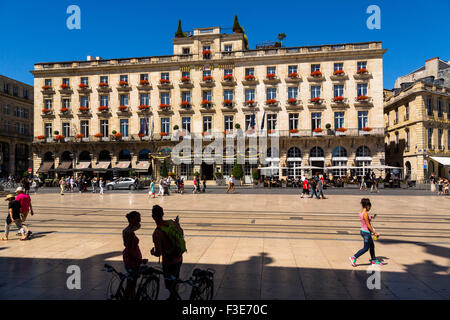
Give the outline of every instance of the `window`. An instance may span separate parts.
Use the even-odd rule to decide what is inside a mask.
[[[272,99],[276,99],[276,88],[267,88],[266,91],[266,100]]]
[[[315,112],[311,113],[311,129],[313,130],[317,128],[321,128],[321,113],[319,112]]]
[[[405,120],[408,120],[409,118],[409,103],[406,103],[405,106]]]
[[[204,116],[203,119],[203,131],[207,132],[211,132],[212,128],[212,117],[210,116]]]
[[[27,109],[23,109],[24,112],[23,117],[26,119],[30,118],[29,117],[29,110]]]
[[[231,69],[224,69],[224,76],[229,75],[233,75],[233,70]]]
[[[166,92],[162,92],[161,95],[161,104],[171,105],[170,104],[170,94]]]
[[[18,87],[17,86],[13,86],[13,96],[18,96]]]
[[[100,76],[100,83],[104,83],[108,84],[108,76]]]
[[[120,105],[123,106],[128,106],[128,95],[120,95]]]
[[[129,124],[128,119],[120,119],[120,133],[121,133],[123,137],[128,137],[129,133]]]
[[[182,101],[185,101],[190,102],[191,100],[191,95],[190,91],[184,91],[182,92],[181,93],[181,97]]]
[[[80,99],[80,106],[83,107],[89,107],[89,97],[87,96],[81,96]]]
[[[299,114],[297,113],[293,113],[289,114],[289,130],[291,130],[298,129],[299,119]]]
[[[224,51],[227,52],[231,52],[232,50],[232,45],[230,44],[228,44],[224,46]]]
[[[398,123],[399,119],[399,113],[398,109],[399,108],[395,109],[395,123]]]
[[[9,93],[10,89],[9,88],[9,84],[8,83],[4,83],[4,93],[10,94]]]
[[[338,84],[340,85],[334,85],[334,97],[343,97],[344,95],[344,85]]]
[[[276,67],[267,67],[266,72],[267,70],[267,74],[276,74]]]
[[[161,118],[161,132],[164,133],[169,133],[170,131],[170,118]]]
[[[245,92],[245,101],[255,100],[255,89],[246,89]]]
[[[28,99],[29,95],[28,97],[28,89],[25,89],[24,87],[23,92],[23,97],[24,99]]]
[[[149,105],[149,95],[146,93],[142,93],[144,94],[140,94],[140,104],[143,105]]]
[[[190,164],[181,163],[180,174],[182,176],[187,177],[191,177],[193,173],[193,166],[194,165]]]
[[[442,149],[443,145],[442,141],[443,139],[442,140],[443,136],[443,131],[442,129],[438,129],[438,149]]]
[[[52,124],[50,123],[45,123],[44,125],[44,129],[45,135],[47,138],[52,137]]]
[[[427,98],[427,112],[428,116],[433,116],[432,104],[432,100],[431,98]]]
[[[433,128],[428,128],[428,149],[433,149],[432,138],[433,140]]]
[[[47,99],[45,100],[44,101],[44,105],[46,109],[52,109],[52,100],[48,99]]]
[[[190,54],[190,48],[188,47],[186,47],[182,49],[182,54],[186,55]]]
[[[232,131],[233,129],[233,116],[225,116],[224,119],[224,123],[225,131]]]
[[[5,115],[9,115],[10,113],[10,108],[8,104],[5,104],[3,107],[3,112]]]
[[[298,66],[294,65],[290,65],[289,67],[288,65],[288,75],[292,73],[298,73]]]
[[[52,86],[52,79],[45,79],[45,86]]]
[[[316,97],[320,98],[321,91],[321,87],[319,86],[311,86],[311,99],[316,98]]]
[[[442,107],[441,100],[437,100],[437,105],[438,117],[443,117],[443,112]]]
[[[270,130],[275,130],[277,126],[277,115],[275,114],[268,114],[267,117],[267,129]]]
[[[368,111],[358,111],[358,130],[363,130],[361,129],[368,126]]]
[[[140,74],[140,80],[144,80],[148,81],[149,78],[147,73],[145,74]]]
[[[170,80],[169,75],[169,73],[161,73],[161,79]]]
[[[140,128],[139,133],[144,135],[147,136],[149,135],[149,118],[140,118]]]
[[[408,151],[410,147],[410,131],[408,130],[406,130],[406,151]]]
[[[89,135],[89,121],[85,120],[81,120],[83,121],[80,121],[81,134],[85,135],[84,136],[84,137],[88,137]]]
[[[212,91],[210,90],[205,90],[207,91],[203,91],[203,100],[212,101]]]
[[[368,94],[368,87],[367,83],[358,83],[357,86],[357,96],[367,96]]]
[[[320,64],[312,64],[311,67],[311,73],[315,71],[320,71]]]
[[[254,68],[246,68],[245,71],[245,76],[252,75],[254,76]]]
[[[182,129],[188,131],[186,132],[191,132],[191,118],[189,117],[182,117]]]
[[[100,133],[102,133],[104,137],[108,137],[109,135],[109,121],[107,120],[100,120]]]
[[[105,96],[100,96],[100,105],[103,106],[109,106],[108,96],[104,95]]]
[[[81,77],[80,82],[81,84],[85,84],[87,87],[89,83],[88,81],[88,77]]]
[[[395,132],[395,148],[397,152],[399,149],[399,132]]]
[[[334,125],[335,129],[342,128],[344,128],[344,112],[335,112],[334,115]]]
[[[70,124],[71,123],[65,122],[63,123],[62,124],[62,135],[65,137],[69,137],[71,136],[70,129]]]
[[[233,100],[233,90],[224,90],[224,100]]]
[[[62,108],[70,108],[70,100],[68,99],[62,99]]]
[[[252,120],[253,115],[250,114],[246,114],[245,117],[245,130],[247,131],[251,128]]]
[[[69,86],[70,86],[70,79],[68,78],[63,78],[62,80],[62,84]]]
[[[203,73],[203,77],[210,77],[211,75],[211,70],[204,70]]]
[[[344,70],[343,69],[343,63],[334,63],[334,71]]]
[[[123,81],[128,83],[128,75],[120,75],[120,81]]]
[[[298,97],[298,87],[288,87],[288,99],[297,99]]]
[[[183,71],[182,74],[182,78],[187,77],[185,78],[190,78],[190,72],[188,71]]]
[[[367,61],[359,61],[361,62],[357,62],[357,70],[366,69],[367,69]]]

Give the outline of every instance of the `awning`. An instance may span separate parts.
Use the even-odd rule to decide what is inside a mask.
[[[117,170],[128,170],[130,166],[131,161],[119,161],[115,167],[112,169]]]
[[[47,173],[53,167],[54,163],[55,162],[47,161],[46,162],[42,162],[40,167],[37,171],[37,173]]]
[[[76,170],[79,171],[87,171],[87,169],[91,170],[93,169],[89,168],[91,166],[91,162],[89,161],[83,161],[79,163],[76,166]]]
[[[434,160],[443,165],[445,166],[443,167],[450,167],[450,157],[435,157],[431,156],[430,158]]]
[[[55,171],[68,171],[72,164],[72,161],[64,161],[60,163],[58,167],[57,167]]]
[[[133,169],[137,171],[147,172],[149,168],[151,163],[148,161],[141,161],[134,166],[133,165]]]
[[[93,171],[107,171],[110,164],[110,161],[100,161],[94,169]]]

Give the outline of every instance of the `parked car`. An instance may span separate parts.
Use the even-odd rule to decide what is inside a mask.
[[[135,183],[135,179],[127,177],[123,177],[114,180],[106,184],[106,189],[109,190],[124,189],[135,190],[136,188]],[[142,188],[142,183],[139,183],[138,188]]]

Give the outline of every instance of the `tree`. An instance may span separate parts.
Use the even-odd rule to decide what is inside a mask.
[[[236,179],[240,179],[243,175],[243,170],[241,164],[237,164],[237,161],[235,161],[235,164],[232,170],[232,174]]]
[[[167,165],[165,159],[162,163],[161,172],[161,177],[165,178],[168,177],[168,170]]]
[[[238,18],[236,14],[235,16],[233,25],[232,30],[235,33],[243,33],[242,27],[240,25],[238,21]]]
[[[279,33],[277,37],[277,38],[280,42],[282,47],[282,41],[286,38],[286,34],[284,33]]]
[[[175,37],[179,38],[181,37],[185,37],[187,36],[186,33],[183,33],[181,25],[181,20],[179,20],[179,22],[177,30],[175,34]]]

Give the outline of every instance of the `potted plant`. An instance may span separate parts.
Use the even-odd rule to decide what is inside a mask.
[[[173,128],[173,130],[178,130],[179,128],[179,126],[178,125],[174,125]]]
[[[245,78],[246,81],[254,81],[255,80],[255,76],[250,74],[251,75],[246,75]]]
[[[332,127],[330,123],[327,123],[325,126],[327,130],[327,134],[330,134],[328,135],[332,134],[331,127]]]
[[[68,108],[64,107],[60,109],[60,112],[64,114],[68,112],[70,110]]]
[[[254,188],[255,187],[259,184],[260,175],[260,171],[256,168],[255,167],[252,171],[252,176]]]
[[[222,173],[219,171],[218,170],[215,174],[216,185],[220,186],[224,186],[226,185],[225,180]]]
[[[314,70],[316,71],[311,72],[311,76],[316,77],[320,77],[322,76],[322,72],[318,70]]]
[[[77,134],[75,138],[77,139],[81,139],[84,138],[84,134]]]
[[[211,101],[204,99],[206,100],[203,100],[201,104],[202,104],[203,107],[210,107],[211,105]]]
[[[101,133],[96,133],[94,136],[94,137],[99,138],[103,138],[103,134]]]
[[[89,107],[79,107],[79,111],[83,113],[87,113],[89,111]]]
[[[190,102],[188,101],[183,101],[182,100],[181,105],[183,108],[188,108],[190,106]]]
[[[108,83],[104,82],[100,82],[99,85],[99,87],[103,88],[104,87],[108,87],[109,86]]]
[[[107,112],[109,108],[107,107],[109,106],[101,106],[97,109],[101,112]]]
[[[297,103],[297,99],[293,98],[289,98],[291,99],[288,99],[288,104],[292,105],[296,105]]]
[[[233,102],[231,99],[225,99],[224,101],[224,105],[227,106],[232,106]]]
[[[324,130],[320,128],[316,128],[312,131],[315,133],[322,133],[323,131]]]
[[[372,131],[372,128],[370,127],[364,127],[363,126],[362,131],[368,132]]]
[[[84,83],[80,83],[79,86],[80,89],[84,89],[88,87],[88,85]]]
[[[249,100],[245,101],[245,104],[248,106],[252,106],[256,103],[255,102],[254,100]]]
[[[142,86],[146,86],[149,85],[149,81],[145,79],[141,79],[143,80],[140,80],[139,84]]]
[[[160,84],[164,84],[162,85],[166,84],[169,84],[170,82],[170,80],[168,79],[161,79],[159,80]]]
[[[335,70],[333,73],[333,75],[344,75],[345,71],[344,73],[344,70]]]
[[[161,176],[164,178],[168,177],[168,170],[167,165],[165,160],[163,160],[161,166]]]
[[[128,86],[128,82],[126,81],[119,81],[119,86],[123,87]]]
[[[115,130],[111,133],[113,133],[113,135],[116,140],[120,140],[122,138],[122,134],[120,132],[116,132]]]
[[[360,74],[367,74],[368,73],[368,69],[364,68],[361,68],[357,70],[357,73]]]
[[[203,79],[204,82],[211,82],[213,80],[212,76],[208,75],[209,76],[204,76]]]
[[[266,104],[271,105],[275,105],[277,102],[277,100],[275,99],[268,99],[267,101],[266,99]]]
[[[170,106],[169,104],[160,104],[160,108],[164,110],[168,109]]]
[[[48,85],[45,85],[41,87],[43,88],[41,89],[46,90],[50,90],[52,87]]]
[[[344,99],[345,98],[341,96],[337,96],[333,98],[333,101],[336,102],[342,102]]]
[[[294,79],[298,78],[298,73],[296,72],[293,72],[289,73],[288,77],[292,79]]]
[[[45,108],[43,108],[42,111],[43,114],[47,114],[51,112],[51,109]]]
[[[59,142],[63,141],[65,138],[63,135],[58,134],[57,136],[56,134],[55,140],[57,140]]]
[[[319,97],[315,97],[311,99],[311,102],[315,103],[319,103],[321,100],[321,98]]]
[[[205,56],[209,56],[211,54],[211,50],[207,49],[206,49],[202,51],[202,55]]]
[[[46,136],[44,135],[40,135],[36,137],[38,140],[45,140]]]
[[[343,133],[347,131],[347,129],[343,127],[340,127],[335,130],[338,132],[339,132]]]
[[[238,186],[242,183],[241,182],[240,179],[242,178],[244,174],[243,172],[242,165],[237,163],[237,161],[235,161],[235,164],[232,170],[232,174],[235,179],[235,185]]]
[[[292,129],[290,129],[289,132],[291,134],[295,134],[299,132],[300,131],[296,128]]]
[[[139,105],[138,109],[141,110],[148,110],[149,108],[149,106],[147,105],[141,104],[143,105]]]
[[[235,126],[235,128],[239,130],[241,127],[239,123],[236,123]]]
[[[229,74],[228,74],[224,76],[224,80],[228,81],[232,81],[233,79],[233,75]]]
[[[369,97],[365,95],[361,95],[357,97],[357,100],[360,101],[365,101],[369,99]]]
[[[60,85],[60,88],[63,89],[68,89],[69,87],[69,85],[65,83],[64,83]]]
[[[186,76],[183,76],[181,79],[182,82],[185,83],[190,82],[190,77]]]
[[[161,137],[168,136],[168,132],[160,132],[160,135]]]
[[[272,73],[268,73],[270,74],[266,74],[266,78],[269,80],[272,80],[276,78],[276,75]]]
[[[121,105],[119,106],[119,110],[123,112],[127,111],[128,107],[129,106]]]

